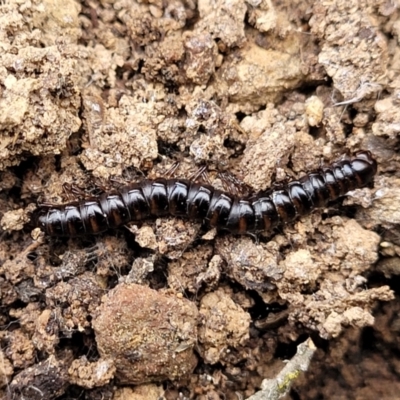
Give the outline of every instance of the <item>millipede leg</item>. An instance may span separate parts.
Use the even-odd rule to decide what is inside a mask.
[[[205,165],[203,166],[201,166],[197,171],[190,175],[188,179],[195,182],[198,182],[200,177],[201,177],[204,182],[208,184],[211,184],[210,180],[207,173],[207,166]]]
[[[66,182],[61,185],[66,196],[71,200],[71,195],[73,195],[72,201],[73,200],[80,199],[84,199],[88,197],[87,192],[83,189],[74,184],[71,184]]]
[[[217,175],[220,179],[225,190],[237,196],[247,196],[253,191],[250,187],[234,175],[228,172],[224,171],[225,172],[219,172]]]
[[[172,178],[175,176],[175,173],[177,169],[178,169],[180,165],[180,161],[175,161],[170,168],[166,171],[165,175],[167,179]]]

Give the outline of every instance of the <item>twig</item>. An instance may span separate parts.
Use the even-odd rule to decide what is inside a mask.
[[[372,82],[361,81],[359,86],[355,92],[353,97],[347,100],[333,104],[334,107],[345,105],[347,105],[359,102],[364,98],[369,95],[373,93],[378,92],[380,93],[382,90],[382,85]]]
[[[288,393],[293,383],[298,377],[302,371],[307,371],[311,360],[316,348],[311,339],[308,339],[299,345],[296,353],[293,357],[274,379],[264,379],[261,385],[261,390],[246,400],[278,400]]]

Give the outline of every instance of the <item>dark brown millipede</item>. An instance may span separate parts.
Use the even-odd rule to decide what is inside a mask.
[[[278,225],[292,221],[298,216],[304,215],[316,208],[321,207],[350,191],[368,185],[377,171],[377,164],[369,151],[359,151],[352,156],[338,161],[307,174],[301,178],[285,184],[278,188],[260,192],[252,196],[242,198],[216,189],[209,185],[182,179],[165,179],[145,180],[127,185],[111,193],[106,193],[94,198],[57,205],[41,206],[37,218],[38,225],[47,235],[72,237],[99,234],[109,229],[119,227],[131,221],[138,221],[151,217],[174,216],[203,221],[207,227],[225,230],[238,234],[253,234],[272,229]]]

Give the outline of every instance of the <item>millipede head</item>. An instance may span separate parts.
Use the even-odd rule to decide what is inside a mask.
[[[39,227],[43,232],[48,233],[46,229],[46,221],[47,209],[45,205],[41,204],[39,204],[39,208],[32,212],[31,217],[31,224],[36,227]]]

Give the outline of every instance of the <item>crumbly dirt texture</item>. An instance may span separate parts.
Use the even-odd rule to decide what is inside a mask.
[[[144,286],[135,284],[120,284],[106,295],[101,306],[96,312],[93,324],[98,350],[102,358],[114,360],[117,379],[123,383],[142,383],[182,378],[192,372],[197,363],[193,348],[197,339],[197,328],[198,310],[194,304],[181,296],[167,295]]]
[[[285,399],[358,399],[395,398],[400,375],[396,352],[400,327],[397,304],[400,267],[400,73],[400,2],[385,0],[280,1],[272,0],[206,0],[144,1],[11,0],[0,2],[0,398],[9,400],[118,399],[245,399],[260,390],[263,379],[273,380],[296,353],[296,347],[310,336],[318,348],[306,372],[295,383]],[[354,191],[338,201],[256,238],[203,229],[201,222],[169,217],[133,223],[96,237],[50,239],[36,227],[32,215],[40,203],[64,203],[114,190],[129,182],[168,176],[189,178],[206,164],[208,173],[197,178],[241,195],[273,187],[361,149],[371,151],[380,166],[373,186]]]

